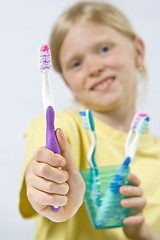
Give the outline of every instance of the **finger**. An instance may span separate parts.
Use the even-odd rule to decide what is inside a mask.
[[[135,207],[142,210],[145,206],[146,205],[146,201],[145,198],[141,197],[131,197],[133,198],[123,199],[121,202],[122,207],[127,208]]]
[[[65,195],[68,193],[69,189],[69,187],[67,183],[59,184],[56,183],[52,181],[49,181],[43,178],[37,176],[33,174],[32,175],[30,178],[30,185],[38,190],[48,193],[52,193],[56,194]]]
[[[139,197],[143,195],[143,193],[142,189],[136,186],[121,186],[120,189],[120,193],[125,196],[128,196]]]
[[[28,192],[27,191],[27,196],[30,202],[31,202],[37,205],[49,205],[62,206],[66,205],[68,199],[65,195],[51,194],[41,191],[39,191],[39,190],[32,187],[31,186]]]
[[[32,170],[34,174],[40,177],[42,177],[50,181],[51,181],[62,184],[63,183],[64,183],[68,180],[69,176],[67,172],[66,171],[61,169],[55,168],[45,163],[38,163],[35,161],[33,161],[32,166]]]
[[[37,162],[41,162],[49,164],[50,166],[57,167],[62,167],[64,166],[66,162],[64,158],[60,155],[59,154],[55,154],[51,151],[45,148],[46,147],[40,147],[42,148],[38,148],[34,153],[34,158]]]
[[[125,225],[129,226],[133,225],[132,226],[134,225],[136,225],[134,226],[139,225],[143,223],[145,219],[143,215],[144,214],[140,214],[138,215],[129,217],[124,219],[123,222]]]
[[[76,167],[76,166],[72,156],[72,152],[69,144],[63,133],[63,132],[59,127],[56,131],[56,135],[61,149],[61,154],[64,158],[65,160],[66,158],[66,162],[65,169],[69,172],[77,168]]]
[[[135,175],[131,173],[128,174],[128,179],[133,185],[138,186],[139,186],[141,182],[139,178]]]
[[[68,172],[69,176],[67,183],[71,186],[69,191],[67,195],[72,201],[76,201],[77,206],[82,204],[85,190],[85,184],[83,179],[80,173],[77,169],[74,161],[73,158],[70,146],[61,129],[57,129],[56,132],[57,138],[61,149],[61,153],[66,160],[66,164],[63,169],[64,169]],[[77,190],[77,186],[79,186],[78,189],[80,190]],[[76,192],[76,196],[75,194]]]

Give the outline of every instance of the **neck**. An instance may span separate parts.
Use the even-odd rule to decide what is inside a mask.
[[[135,108],[135,101],[126,101],[126,103],[120,104],[122,105],[109,111],[94,111],[93,109],[93,113],[95,116],[96,117],[107,124],[116,129],[124,132],[128,132],[128,131],[130,127],[131,122],[136,111]]]
[[[135,111],[129,112],[128,113],[124,112],[125,113],[121,112],[114,111],[106,112],[97,112],[93,111],[93,112],[95,116],[96,117],[107,124],[116,129],[124,132],[128,132],[129,128],[130,128],[130,124],[132,120],[135,113]]]

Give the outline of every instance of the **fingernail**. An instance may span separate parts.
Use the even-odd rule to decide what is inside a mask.
[[[65,165],[65,160],[63,159],[62,158],[60,162],[62,167],[63,166]]]
[[[62,137],[65,137],[63,131],[61,129],[61,133]]]
[[[57,130],[61,135],[64,139],[65,138],[64,134],[61,128],[57,128],[56,132]]]
[[[128,218],[125,218],[123,221],[124,224],[127,225],[129,221]]]
[[[127,187],[123,186],[123,189],[124,193],[127,193],[128,189]]]
[[[126,206],[128,205],[128,200],[124,199],[121,201],[123,201],[123,205]]]

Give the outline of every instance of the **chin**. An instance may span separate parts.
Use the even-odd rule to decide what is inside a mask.
[[[116,105],[117,104],[111,104],[113,105],[109,104],[104,105],[103,103],[103,105],[99,104],[100,105],[95,104],[88,106],[85,107],[88,108],[94,111],[99,112],[107,112],[115,110],[117,108]]]

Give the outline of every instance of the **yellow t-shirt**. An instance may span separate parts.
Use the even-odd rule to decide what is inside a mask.
[[[25,135],[25,148],[24,161],[21,174],[21,182],[19,206],[21,214],[25,218],[35,217],[36,225],[35,239],[38,240],[87,240],[91,239],[94,240],[98,239],[105,240],[123,240],[127,239],[124,234],[122,228],[117,228],[100,230],[96,230],[93,228],[89,218],[84,203],[77,213],[69,220],[63,223],[55,223],[39,215],[34,211],[29,202],[26,195],[26,188],[24,180],[25,169],[28,163],[31,159],[36,148],[41,146],[45,146],[45,121],[44,116],[40,116],[31,123]],[[156,232],[160,234],[160,139],[152,135],[150,131],[148,133],[141,137],[136,154],[135,158],[130,165],[131,172],[135,174],[140,178],[144,196],[147,201],[147,205],[144,210],[145,219],[147,224],[151,226]],[[56,127],[61,127],[71,146],[74,159],[79,170],[90,167],[89,166],[86,159],[89,148],[90,148],[91,138],[89,131],[84,131],[81,122],[78,111],[65,110],[56,114],[55,123]],[[95,157],[98,166],[114,165],[118,165],[122,163],[124,156],[124,146],[127,134],[114,129],[106,125],[106,124],[95,118],[95,125],[97,137],[97,145]]]

